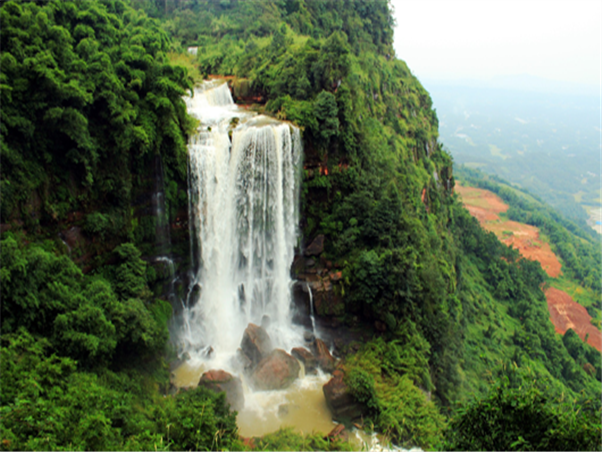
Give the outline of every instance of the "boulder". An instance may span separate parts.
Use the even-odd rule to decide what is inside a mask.
[[[203,373],[199,382],[199,386],[203,386],[215,392],[225,392],[227,401],[230,405],[231,410],[238,411],[244,407],[244,396],[242,382],[239,377],[235,377],[229,373],[222,370],[211,370]]]
[[[336,370],[331,379],[322,387],[327,405],[331,411],[335,421],[342,422],[349,422],[364,415],[367,408],[355,400],[346,384],[343,382],[344,373],[340,370]]]
[[[317,281],[312,281],[308,283],[311,286],[313,295],[315,310],[318,315],[325,316],[341,316],[344,312],[344,303],[342,298],[340,295],[340,288],[335,291],[335,285],[328,274],[323,277],[319,277]]]
[[[298,376],[300,369],[299,362],[294,358],[283,350],[279,349],[274,349],[268,356],[261,360],[251,375],[251,383],[254,388],[260,390],[268,390],[283,389],[291,385]]]
[[[335,366],[335,360],[328,349],[325,343],[320,339],[316,339],[312,345],[312,348],[318,362],[320,368],[325,372],[333,373]]]
[[[253,367],[257,365],[260,361],[269,355],[273,348],[271,340],[267,332],[263,327],[250,323],[245,330],[241,344],[241,348],[244,354],[251,360]]]
[[[346,433],[344,424],[339,424],[331,430],[327,435],[326,438],[330,439],[331,440],[347,440],[348,438],[347,431]]]
[[[252,370],[253,364],[250,358],[243,352],[241,348],[238,348],[236,354],[236,361],[242,368],[245,372],[249,372]]]
[[[317,360],[310,351],[305,348],[301,347],[296,347],[291,350],[291,355],[304,364],[306,374],[315,374],[317,371],[318,364]]]
[[[316,256],[322,253],[324,248],[324,244],[325,236],[321,234],[317,236],[305,250],[305,256],[309,256],[316,255]]]

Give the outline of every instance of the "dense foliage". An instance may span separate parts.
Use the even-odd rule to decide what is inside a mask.
[[[165,393],[169,385],[167,368],[161,357],[167,342],[167,323],[171,315],[171,307],[167,302],[153,298],[145,279],[146,263],[140,259],[140,252],[128,242],[115,249],[115,264],[104,268],[107,277],[85,275],[66,255],[58,255],[51,242],[27,245],[8,234],[1,242],[2,331],[1,368],[2,375],[0,419],[3,450],[188,450],[212,450],[238,448],[235,418],[226,405],[224,397],[201,389],[186,392],[175,397],[164,398],[158,390]]]
[[[73,218],[74,211],[88,216],[79,223],[88,233],[113,245],[138,235],[131,208],[149,176],[152,182],[154,160],[162,160],[166,179],[186,182],[186,152],[184,131],[188,123],[182,96],[189,85],[185,69],[168,64],[165,54],[170,40],[157,22],[130,8],[122,1],[90,1],[4,2],[0,11],[2,60],[1,89],[3,118],[1,127],[3,168],[1,180],[2,197],[1,212],[3,223],[22,221],[29,231],[46,234]]]
[[[587,405],[575,410],[570,404],[551,397],[545,381],[533,380],[534,374],[519,372],[513,368],[506,371],[504,377],[492,386],[487,396],[460,410],[450,424],[444,449],[449,450],[575,450],[602,450],[600,423],[595,414],[589,410]]]

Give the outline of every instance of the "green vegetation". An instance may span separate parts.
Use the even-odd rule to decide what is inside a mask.
[[[91,236],[100,236],[102,243],[95,243],[96,253],[101,254],[122,242],[139,236],[139,245],[148,236],[139,232],[131,209],[149,184],[154,184],[153,166],[157,160],[161,161],[167,187],[173,181],[185,187],[187,162],[184,132],[190,125],[181,96],[191,85],[183,68],[169,64],[166,56],[169,40],[159,23],[132,9],[123,1],[52,1],[43,3],[4,1],[0,12],[2,57],[1,88],[3,119],[0,131],[2,138],[1,214],[3,223],[22,224],[29,233],[47,236],[57,232],[79,212],[88,215],[77,223]],[[168,201],[175,207],[181,198],[168,191]]]
[[[457,172],[458,176],[470,185],[489,190],[499,195],[509,206],[507,213],[508,219],[536,226],[542,230],[548,238],[555,253],[561,258],[563,266],[563,272],[586,288],[591,290],[599,297],[601,293],[600,282],[602,278],[602,255],[599,244],[599,235],[589,228],[585,228],[555,211],[534,197],[515,187],[511,187],[501,179],[495,176],[487,176],[477,170],[461,168]]]
[[[375,429],[403,447],[415,446],[430,449],[439,442],[445,423],[436,406],[427,396],[433,388],[428,370],[428,358],[430,354],[430,347],[427,341],[420,336],[412,322],[407,321],[396,332],[394,340],[385,342],[382,337],[365,345],[355,354],[347,359],[346,366],[349,370],[346,375],[346,382],[355,398],[367,407]]]
[[[260,438],[253,438],[254,450],[298,451],[309,450],[332,451],[347,451],[356,449],[352,443],[337,439],[324,438],[321,434],[312,434],[304,435],[297,433],[291,428],[283,428],[273,433],[267,434]]]
[[[153,298],[144,278],[146,264],[133,244],[124,244],[115,249],[115,264],[104,268],[107,277],[85,275],[67,256],[57,256],[52,243],[26,245],[9,234],[1,241],[2,333],[1,345],[2,401],[0,421],[2,432],[0,447],[5,450],[212,450],[237,448],[236,421],[226,406],[224,396],[200,389],[165,398],[169,383],[167,367],[160,354],[166,347],[168,322],[172,309],[167,302]]]
[[[544,381],[533,380],[534,374],[527,372],[518,372],[513,368],[491,388],[487,396],[472,403],[459,411],[450,424],[444,450],[602,450],[600,442],[601,433],[599,419],[585,406],[576,411],[567,401],[563,402],[550,396],[549,388]]]
[[[438,122],[428,93],[393,52],[391,19],[387,2],[286,0],[281,2],[131,0],[134,9],[121,0],[41,2],[9,1],[1,4],[2,192],[2,271],[2,362],[2,449],[118,449],[211,450],[244,448],[223,397],[199,389],[169,396],[167,328],[172,308],[149,288],[160,286],[161,274],[149,263],[158,252],[164,229],[188,232],[178,213],[186,204],[186,133],[194,123],[187,117],[182,96],[201,75],[231,76],[235,99],[262,103],[256,108],[302,128],[305,156],[302,195],[302,228],[305,241],[325,234],[324,258],[341,268],[342,278],[333,286],[344,302],[336,312],[323,312],[352,327],[370,328],[377,323],[385,327],[342,364],[352,395],[369,409],[365,422],[400,445],[433,448],[449,439],[452,448],[474,443],[462,417],[503,409],[511,420],[542,411],[561,439],[591,445],[591,432],[600,431],[600,355],[568,333],[563,339],[554,333],[540,287],[547,279],[539,264],[524,259],[484,230],[455,199],[451,157],[438,142]],[[512,200],[509,218],[522,218],[542,228],[574,278],[599,295],[600,268],[591,233],[509,189],[499,188],[499,195]],[[348,444],[284,430],[253,441],[257,449],[346,449]],[[549,382],[548,390],[490,389],[486,377],[506,362]],[[547,404],[560,394],[577,404],[589,400],[588,411],[598,416],[597,423]],[[536,440],[521,433],[523,443],[494,442],[501,447],[552,447],[547,435]],[[149,200],[160,185],[166,197],[165,218],[156,218]],[[199,46],[196,60],[182,52],[189,44]],[[187,243],[178,270],[187,272]],[[74,249],[59,242],[68,233]]]

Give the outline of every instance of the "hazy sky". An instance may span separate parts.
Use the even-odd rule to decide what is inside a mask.
[[[391,0],[397,25],[395,30],[394,45],[397,57],[405,61],[416,76],[425,78],[448,79],[464,78],[487,79],[497,75],[513,75],[526,74],[557,80],[600,85],[601,67],[602,0],[435,0]]]

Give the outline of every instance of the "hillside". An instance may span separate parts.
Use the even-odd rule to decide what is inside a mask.
[[[484,230],[456,198],[453,161],[439,140],[438,121],[429,94],[392,50],[392,21],[387,1],[177,2],[143,0],[53,1],[41,4],[24,1],[3,2],[0,12],[2,35],[2,208],[2,394],[0,447],[5,450],[55,449],[138,450],[296,449],[345,450],[352,445],[319,433],[303,436],[285,429],[262,438],[242,439],[224,397],[202,387],[182,391],[170,384],[170,371],[188,357],[178,354],[185,310],[202,301],[207,289],[195,283],[194,273],[206,263],[194,231],[207,206],[191,207],[200,197],[191,190],[191,152],[185,147],[191,136],[212,131],[187,113],[184,97],[202,79],[224,80],[238,107],[267,116],[264,122],[282,121],[303,143],[303,160],[299,172],[299,224],[291,273],[296,282],[294,305],[307,318],[311,309],[328,348],[340,356],[332,380],[341,384],[361,414],[363,430],[373,428],[398,446],[448,449],[599,449],[601,377],[600,353],[569,334],[556,335],[541,286],[550,280],[539,263],[525,258]],[[534,207],[507,187],[497,193],[508,203],[507,218],[541,228],[563,268],[558,287],[568,292],[575,283],[599,298],[600,266],[592,235],[550,210]],[[470,415],[504,406],[490,443],[466,427]],[[254,294],[233,286],[241,305]],[[263,269],[277,266],[268,258]],[[601,318],[592,301],[593,318]]]
[[[481,225],[487,230],[495,233],[499,240],[503,243],[518,250],[525,258],[539,262],[550,278],[544,289],[551,320],[555,327],[556,332],[563,335],[570,329],[577,333],[579,337],[602,352],[602,334],[596,326],[600,324],[600,311],[595,292],[590,289],[586,289],[573,280],[563,275],[561,270],[562,266],[558,258],[551,248],[549,243],[543,240],[537,227],[514,221],[502,219],[497,215],[506,213],[509,207],[498,196],[487,190],[456,184],[455,190],[460,197],[462,202],[473,216],[478,219]],[[582,304],[577,303],[571,296],[563,290],[570,287]],[[592,312],[593,316],[589,314],[588,309]]]

